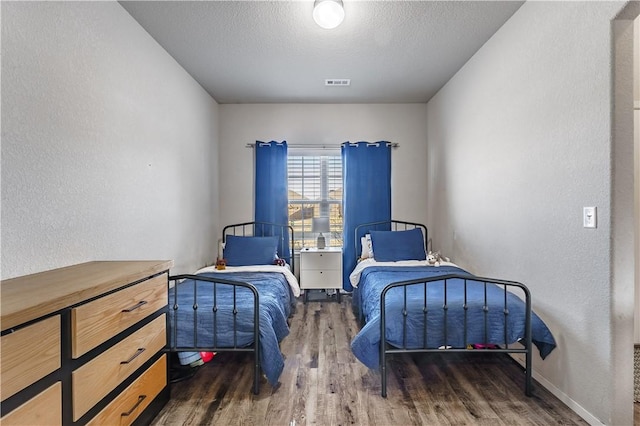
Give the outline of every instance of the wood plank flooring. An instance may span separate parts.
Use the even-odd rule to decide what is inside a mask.
[[[251,358],[242,354],[220,353],[211,362],[200,368],[193,378],[172,385],[171,400],[153,421],[153,425],[353,425],[547,425],[552,424],[575,425],[588,424],[535,381],[533,397],[524,396],[524,375],[520,366],[505,355],[465,354],[392,355],[388,365],[388,395],[387,399],[380,397],[380,374],[357,361],[350,351],[350,342],[359,329],[351,307],[351,297],[343,297],[341,305],[335,302],[298,302],[297,312],[291,319],[291,333],[280,345],[286,357],[285,368],[277,387],[271,387],[263,377],[259,395],[253,395]]]

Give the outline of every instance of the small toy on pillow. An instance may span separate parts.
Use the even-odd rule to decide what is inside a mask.
[[[220,258],[219,257],[216,261],[216,265],[215,266],[217,270],[222,270],[226,269],[226,259]]]
[[[433,252],[434,251],[429,251],[427,255],[427,260],[428,264],[436,266],[441,266],[439,265],[443,262],[448,262],[451,260],[450,259],[446,257],[441,255],[439,251]]]

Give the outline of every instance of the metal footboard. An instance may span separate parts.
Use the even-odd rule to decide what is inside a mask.
[[[173,352],[199,352],[203,351],[210,352],[253,352],[254,358],[254,373],[253,394],[259,394],[260,367],[259,296],[257,289],[251,284],[245,282],[188,274],[169,276],[169,298],[174,302],[168,307],[172,314],[168,328],[170,329],[169,350]],[[238,288],[245,288],[250,290],[250,296],[245,293],[242,297],[252,297],[253,303],[253,342],[248,346],[238,346],[238,306]],[[199,343],[198,326],[199,306],[204,295],[198,292],[198,284],[204,282],[211,284],[206,290],[212,301],[211,312],[213,324],[212,336],[213,340],[212,345]],[[233,344],[220,344],[219,339],[219,334],[231,330],[221,330],[218,316],[220,307],[218,297],[220,291],[232,292],[233,305],[231,309],[233,317],[232,324]],[[186,280],[194,280],[191,306],[179,306],[178,301],[178,287]],[[188,326],[182,323],[179,329],[177,318],[180,309],[193,310],[193,322]],[[193,345],[189,346],[178,346],[178,334],[186,332],[185,329],[190,333]]]
[[[387,394],[387,369],[386,365],[387,355],[398,353],[436,352],[495,353],[520,353],[525,354],[525,394],[530,397],[532,393],[532,339],[531,316],[531,297],[528,288],[523,284],[516,282],[492,279],[459,274],[450,274],[426,279],[417,279],[391,283],[382,290],[380,301],[380,357],[381,393],[384,398]],[[425,325],[422,347],[416,348],[409,348],[407,344],[407,324],[410,304],[414,311],[421,308],[422,321],[427,325],[427,317],[433,309],[428,303],[427,288],[436,282],[444,286],[444,294],[441,306],[443,321],[444,344],[436,348],[427,346],[427,339],[430,332]],[[504,305],[501,311],[505,317],[504,326],[504,346],[494,349],[467,349],[469,344],[488,344],[488,323],[489,307],[487,303],[487,288],[491,285],[497,285],[504,294]],[[484,304],[482,309],[484,321],[484,342],[472,341],[467,341],[468,313],[467,285],[469,281],[484,284]],[[510,290],[519,290],[524,294],[525,336],[519,342],[523,347],[509,347],[507,333],[507,317],[510,313],[507,301]],[[386,334],[387,300],[391,289],[402,287],[402,337],[402,344],[398,346],[393,346],[388,343]],[[447,331],[447,314],[449,309],[463,309],[463,331],[464,345],[460,347],[451,347],[448,340]],[[447,289],[450,280],[463,280],[464,296],[464,302],[462,306],[449,306],[447,299]],[[422,300],[417,300],[406,295],[410,286],[418,286],[423,288],[423,295]]]

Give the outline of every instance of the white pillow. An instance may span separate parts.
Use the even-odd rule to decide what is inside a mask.
[[[217,257],[218,259],[222,259],[223,257],[224,249],[226,244],[224,243],[223,242],[221,238],[219,239],[218,240],[218,250]]]
[[[361,237],[361,246],[362,248],[361,259],[373,258],[374,257],[372,245],[371,238],[370,234],[366,234],[365,236]]]

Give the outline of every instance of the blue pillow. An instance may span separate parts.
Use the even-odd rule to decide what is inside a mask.
[[[375,261],[386,262],[408,260],[426,260],[423,232],[421,228],[414,228],[414,229],[402,231],[370,231],[374,257]]]
[[[223,255],[226,260],[226,265],[231,266],[242,266],[253,265],[274,264],[276,257],[278,241],[278,236],[262,237],[245,237],[241,236],[227,235]]]

